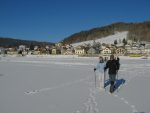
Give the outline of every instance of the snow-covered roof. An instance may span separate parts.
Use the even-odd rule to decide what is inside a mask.
[[[120,47],[124,46],[124,44],[122,43],[120,43],[115,46]]]

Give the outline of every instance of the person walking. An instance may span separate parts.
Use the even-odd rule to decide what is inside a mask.
[[[99,79],[98,78],[99,82],[99,85],[100,89],[104,89],[104,83],[105,85],[104,76],[104,70],[106,63],[105,63],[103,58],[101,55],[99,58],[99,61],[97,65],[94,69],[94,73],[97,69],[97,76]]]
[[[114,86],[116,79],[116,75],[118,72],[120,66],[119,62],[119,58],[116,59],[116,61],[113,54],[111,55],[110,56],[110,60],[107,61],[105,68],[105,70],[108,69],[109,78],[111,86],[110,87],[110,93],[113,93],[115,89],[115,84]]]

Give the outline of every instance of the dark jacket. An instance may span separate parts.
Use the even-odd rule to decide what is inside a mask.
[[[108,69],[109,69],[108,72],[110,74],[116,74],[119,69],[120,66],[119,61],[120,60],[108,60],[108,62],[106,64],[105,70]]]

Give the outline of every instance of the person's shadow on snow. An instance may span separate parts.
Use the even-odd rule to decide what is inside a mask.
[[[118,79],[117,81],[116,79],[115,87],[114,91],[118,89],[121,85],[125,84],[125,80],[123,79]],[[108,80],[106,80],[105,85],[106,88],[110,83],[110,81]]]
[[[117,81],[116,79],[115,87],[114,91],[118,89],[120,89],[118,88],[125,84],[125,80],[123,79],[118,79]]]

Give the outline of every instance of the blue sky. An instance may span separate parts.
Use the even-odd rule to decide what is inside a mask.
[[[88,30],[95,27],[99,27],[103,26],[108,25],[115,22],[137,22],[150,21],[150,0],[0,0],[0,37],[10,37],[14,38],[32,40],[43,41],[56,42],[60,41],[74,33],[79,32],[84,30]]]

